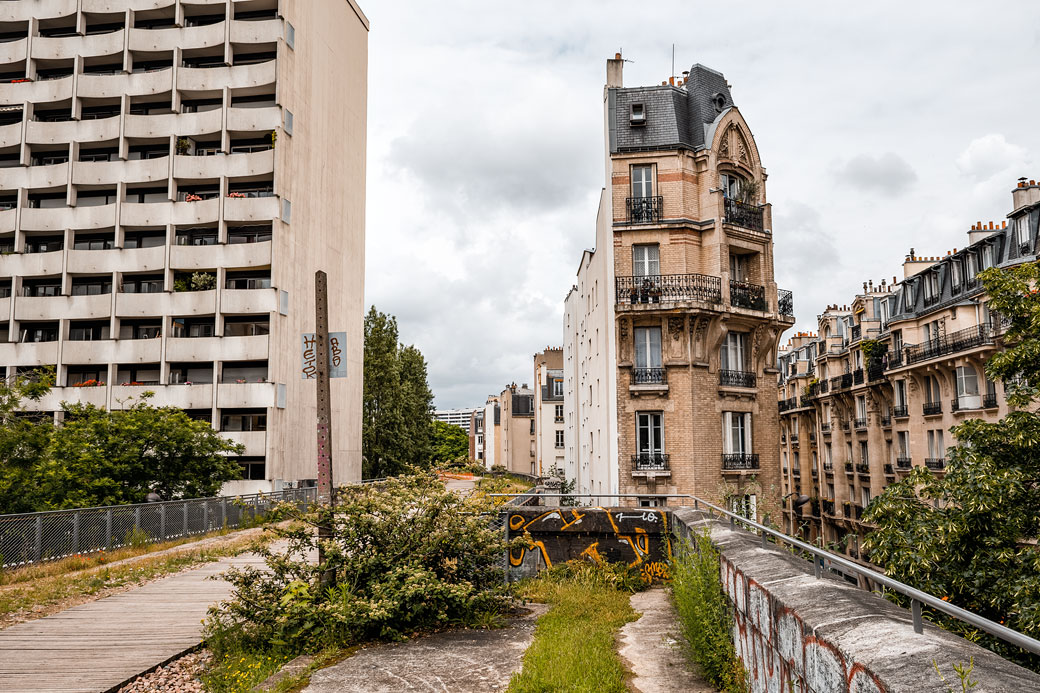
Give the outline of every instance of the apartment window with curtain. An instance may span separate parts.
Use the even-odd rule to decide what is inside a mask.
[[[637,449],[640,459],[640,463],[651,464],[657,462],[664,453],[663,436],[663,416],[661,412],[637,412],[636,417]]]
[[[730,253],[729,258],[730,280],[744,282],[748,281],[748,262],[749,256],[740,254]]]
[[[865,421],[867,417],[866,397],[861,395],[856,397],[856,417],[858,420]]]
[[[861,464],[865,465],[869,465],[869,458],[868,443],[865,441],[860,441],[859,445],[860,451],[860,460]]]
[[[633,259],[633,275],[639,277],[655,277],[660,275],[659,245],[655,244],[650,245],[636,245],[632,246]]]
[[[749,333],[729,331],[721,347],[720,358],[721,369],[725,371],[744,372],[750,369],[747,366],[748,357]]]
[[[635,347],[635,369],[634,378],[637,383],[655,383],[663,381],[663,377],[661,349],[661,327],[636,327],[634,331]]]
[[[940,459],[945,457],[944,433],[942,429],[936,429],[927,431],[928,458],[933,459]]]
[[[934,376],[927,376],[926,383],[926,393],[928,396],[928,403],[941,403],[941,392],[938,379]]]
[[[909,432],[905,431],[899,431],[897,434],[897,456],[901,458],[908,459],[910,458],[909,438]]]
[[[751,425],[751,414],[747,412],[723,412],[723,437],[724,467],[734,468],[753,467],[756,461],[752,452]]]
[[[647,198],[653,196],[653,165],[640,165],[632,167],[632,198]]]
[[[897,380],[895,383],[895,407],[905,407],[907,403],[906,396],[906,380]]]

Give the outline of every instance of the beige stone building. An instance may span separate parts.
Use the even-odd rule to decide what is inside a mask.
[[[535,446],[534,392],[525,384],[518,386],[514,383],[505,388],[499,395],[489,396],[484,412],[484,465],[489,469],[497,465],[503,466],[507,471],[532,475],[537,474]]]
[[[758,515],[762,493],[779,499],[778,416],[773,401],[776,394],[776,346],[781,333],[793,323],[791,293],[778,290],[773,278],[772,220],[765,187],[766,174],[750,129],[734,102],[723,74],[696,64],[681,79],[650,87],[623,87],[621,55],[608,62],[604,100],[607,177],[597,222],[596,248],[583,254],[575,286],[566,299],[564,363],[567,438],[578,491],[594,493],[691,493],[729,502]]]
[[[563,347],[548,347],[544,350],[534,355],[534,398],[536,475],[541,476],[548,476],[553,468],[560,469],[565,475],[567,467],[565,457]]]
[[[266,490],[315,477],[315,382],[301,379],[301,334],[314,330],[313,275],[320,268],[329,274],[330,329],[348,333],[343,355],[349,376],[332,382],[335,480],[350,481],[360,477],[360,440],[368,21],[354,0],[16,0],[0,3],[0,375],[49,366],[56,370],[56,388],[37,408],[56,413],[62,400],[110,407],[146,391],[155,391],[154,404],[181,407],[244,445],[242,482],[230,483],[225,492]]]
[[[904,258],[902,278],[878,284],[867,282],[849,305],[831,306],[818,318],[819,332],[796,334],[779,356],[780,376],[781,455],[784,493],[804,494],[812,500],[795,511],[789,503],[785,509],[786,530],[841,547],[851,556],[865,562],[858,542],[871,528],[860,520],[871,499],[915,466],[926,466],[938,474],[944,473],[948,448],[957,444],[949,428],[972,417],[994,422],[1008,413],[1003,383],[987,380],[983,364],[1002,347],[1003,321],[990,309],[977,272],[990,267],[1007,267],[1036,260],[1040,186],[1023,180],[1013,192],[1013,210],[1005,222],[972,225],[967,247],[934,257],[918,257],[913,250]]]

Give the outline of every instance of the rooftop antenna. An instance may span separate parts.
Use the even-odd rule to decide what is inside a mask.
[[[671,70],[670,75],[674,80],[675,72],[674,68],[675,52],[675,45],[673,41],[672,47],[672,51]]]

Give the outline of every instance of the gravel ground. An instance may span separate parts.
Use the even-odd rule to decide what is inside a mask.
[[[207,650],[190,653],[146,675],[139,677],[119,690],[119,693],[204,693],[204,687],[199,677],[211,656]]]

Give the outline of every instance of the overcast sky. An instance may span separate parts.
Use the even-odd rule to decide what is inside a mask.
[[[427,0],[361,0],[371,23],[370,43],[366,303],[397,316],[403,342],[416,345],[427,358],[438,409],[477,406],[510,382],[532,382],[534,352],[562,342],[562,302],[574,279],[582,249],[593,245],[595,210],[603,179],[602,91],[606,59],[623,48],[625,86],[658,84],[670,74],[673,42],[676,74],[699,62],[726,74],[736,104],[750,125],[767,171],[778,285],[793,290],[798,329],[816,329],[816,317],[828,303],[847,303],[867,279],[892,281],[911,246],[921,255],[938,255],[966,245],[969,224],[1005,218],[1017,177],[1040,177],[1040,2],[755,2],[666,2]]]

